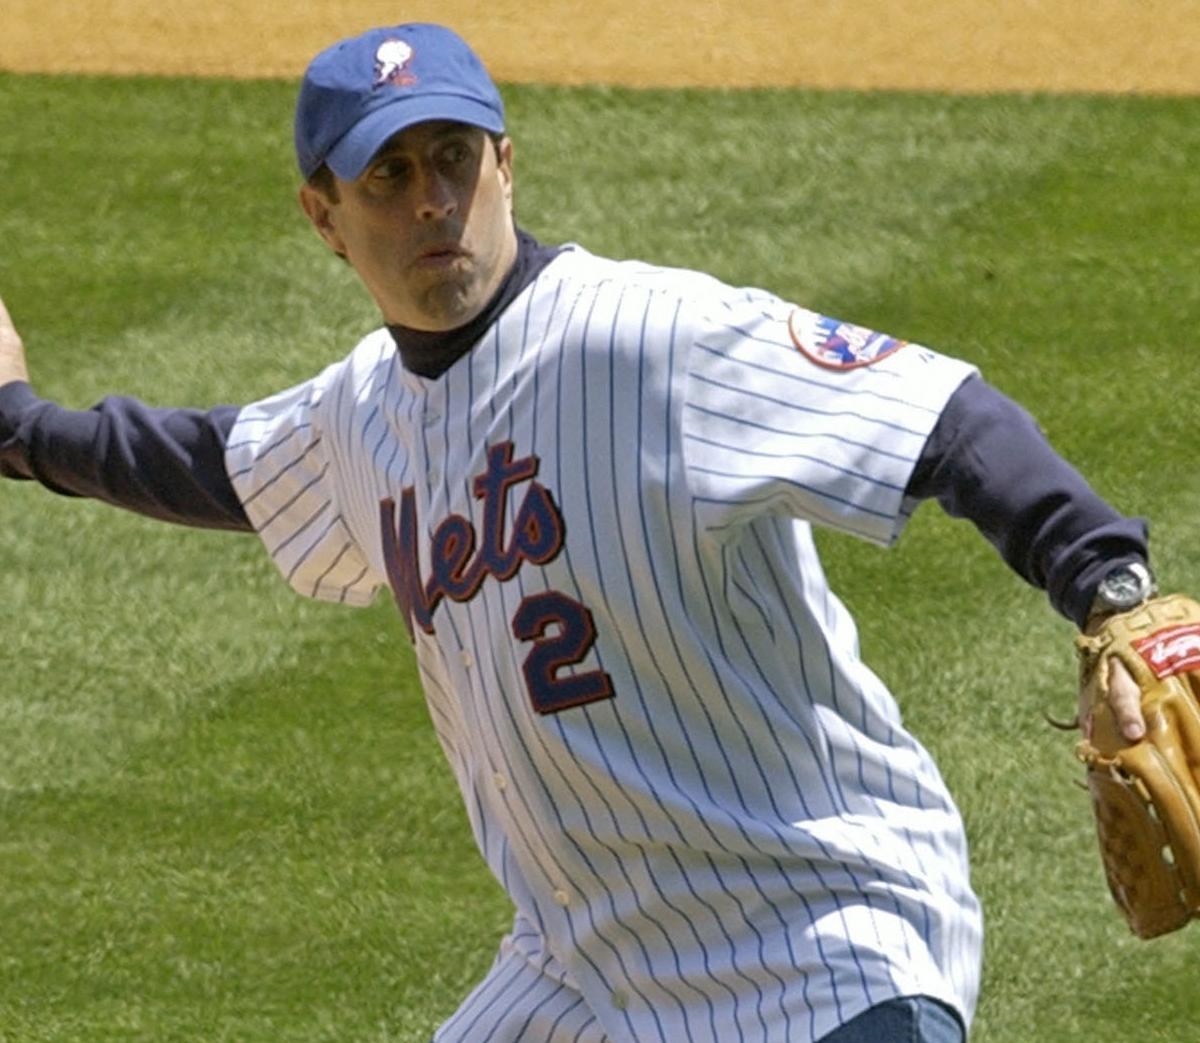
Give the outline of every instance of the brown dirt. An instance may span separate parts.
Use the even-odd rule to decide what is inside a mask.
[[[294,4],[267,0],[1,0],[0,5],[0,69],[16,71],[188,74],[258,77],[296,77],[309,57],[328,42],[366,27],[402,21],[435,20],[454,26],[478,49],[498,79],[511,82],[612,83],[639,85],[778,85],[980,91],[1003,90],[1200,93],[1200,45],[1195,0],[591,0],[418,0],[398,5],[390,0],[312,0]]]

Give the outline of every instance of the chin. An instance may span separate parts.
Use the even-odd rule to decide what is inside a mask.
[[[488,300],[473,286],[464,286],[460,284],[445,284],[430,291],[422,300],[420,309],[425,320],[430,324],[430,328],[438,330],[449,330],[465,324],[477,316],[483,309]]]

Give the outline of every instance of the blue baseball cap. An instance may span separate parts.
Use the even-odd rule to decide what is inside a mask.
[[[318,54],[308,66],[300,89],[295,120],[295,145],[300,172],[306,180],[325,163],[343,181],[357,178],[382,146],[397,133],[414,124],[431,120],[449,120],[474,125],[492,133],[504,132],[504,109],[499,93],[479,58],[460,36],[444,26],[414,22],[389,28],[377,28],[338,42]]]

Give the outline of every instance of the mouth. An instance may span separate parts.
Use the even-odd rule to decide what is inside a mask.
[[[452,266],[461,260],[469,258],[469,252],[455,242],[432,243],[418,252],[415,263],[418,267],[435,269]]]

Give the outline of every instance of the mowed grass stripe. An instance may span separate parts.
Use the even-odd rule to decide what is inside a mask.
[[[17,648],[0,701],[0,818],[5,940],[0,943],[0,1040],[423,1040],[487,964],[507,906],[477,859],[416,689],[401,625],[386,602],[363,613],[307,604],[285,590],[254,540],[173,530],[6,484],[0,497],[1,627]],[[1123,508],[1151,513],[1178,586],[1198,588],[1191,553],[1197,487],[1183,448],[1187,409],[1174,410],[1113,452],[1109,422],[1133,430],[1162,404],[1162,329],[1184,339],[1194,307],[1194,102],[1168,100],[521,89],[506,92],[518,148],[518,216],[532,232],[609,252],[704,268],[977,360],[991,379],[1029,403],[1050,432]],[[0,76],[3,127],[0,290],[25,330],[40,388],[75,406],[117,389],[166,403],[240,401],[302,379],[342,353],[376,318],[350,273],[323,252],[292,203],[288,85]],[[936,749],[968,820],[991,933],[977,1041],[1085,1040],[1103,1023],[1148,1039],[1187,1040],[1194,1003],[1169,992],[1196,954],[1187,932],[1148,947],[1132,941],[1107,905],[1066,739],[1039,724],[1043,708],[1070,714],[1069,633],[966,527],[925,507],[893,554],[823,537],[835,585],[858,611],[867,657],[894,686],[919,735]],[[1082,982],[1103,983],[1102,1020]],[[1193,374],[1185,367],[1173,380],[1182,402]],[[1144,995],[1164,995],[1152,1023]]]

